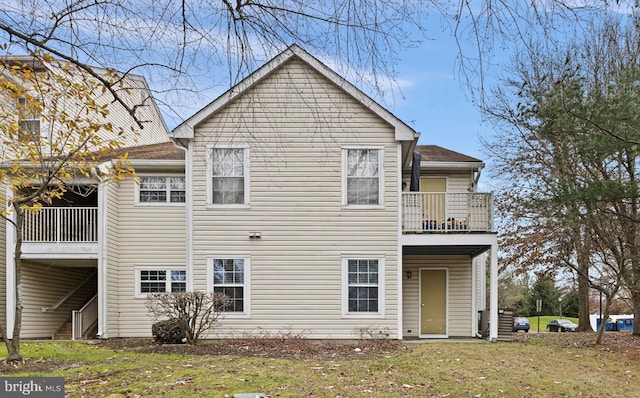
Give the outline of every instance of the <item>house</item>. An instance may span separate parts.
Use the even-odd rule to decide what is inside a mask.
[[[101,186],[97,194],[98,236],[89,252],[92,260],[59,261],[48,252],[32,266],[32,276],[53,269],[41,282],[51,282],[56,273],[65,271],[55,282],[74,280],[41,302],[50,302],[85,279],[97,294],[93,309],[99,338],[150,336],[152,320],[145,306],[146,293],[192,290],[226,293],[232,302],[208,337],[219,338],[292,334],[315,339],[389,338],[393,339],[478,337],[478,312],[490,309],[490,340],[497,339],[497,239],[493,224],[492,194],[476,192],[483,162],[439,147],[417,145],[418,133],[304,50],[294,44],[168,133],[172,142],[130,148],[129,156],[141,181]],[[25,337],[50,337],[56,325],[40,326],[40,301],[25,311]],[[35,281],[25,282],[25,297],[35,296]],[[41,283],[36,289],[39,294],[46,295]],[[14,292],[7,281],[7,298]],[[487,293],[487,269],[490,287]]]
[[[26,213],[22,252],[24,295],[24,337],[50,337],[58,327],[70,319],[73,310],[78,310],[89,302],[88,308],[93,309],[98,300],[96,294],[100,278],[97,274],[101,244],[106,239],[101,229],[103,221],[103,204],[100,190],[93,189],[97,183],[96,178],[82,176],[74,179],[76,192],[67,192],[62,199],[56,199],[37,214]],[[29,56],[5,56],[0,59],[0,79],[17,87],[26,95],[15,98],[9,95],[0,99],[0,109],[4,123],[16,120],[34,147],[56,160],[56,153],[47,151],[49,144],[59,138],[58,131],[66,131],[65,125],[55,118],[64,112],[68,120],[79,120],[79,124],[90,120],[84,101],[93,102],[103,110],[108,110],[108,121],[112,129],[102,128],[95,133],[105,140],[117,139],[125,146],[146,145],[168,142],[167,129],[144,78],[134,74],[128,74],[113,87],[123,101],[135,110],[135,114],[144,124],[144,134],[131,134],[132,127],[137,129],[128,111],[114,101],[113,96],[92,77],[80,70],[68,68],[54,61],[45,63]],[[15,296],[14,252],[15,232],[10,220],[0,223],[0,256],[2,263],[0,275],[0,295],[7,300],[0,300],[0,311],[2,324],[12,333]],[[9,67],[27,64],[38,78],[39,90],[30,80],[9,72]],[[0,156],[0,167],[10,167],[21,154],[9,145],[4,145]],[[24,112],[28,96],[43,100],[44,106],[41,113]],[[71,82],[90,94],[86,97],[59,95],[72,86]],[[0,186],[0,199],[4,204],[11,195],[9,186]],[[95,67],[94,72],[108,79],[114,76],[111,72]],[[98,116],[94,116],[100,125],[105,126],[105,120]],[[72,136],[67,142],[73,142],[76,137]]]

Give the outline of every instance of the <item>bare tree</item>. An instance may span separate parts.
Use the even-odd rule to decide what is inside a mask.
[[[41,212],[45,206],[62,197],[66,192],[76,190],[78,180],[99,175],[104,184],[133,176],[133,170],[126,163],[125,156],[116,153],[123,145],[124,128],[114,126],[108,118],[110,106],[97,100],[103,90],[102,83],[87,77],[85,73],[73,66],[62,64],[50,57],[44,55],[41,62],[4,61],[0,63],[0,139],[3,144],[0,154],[0,185],[9,188],[8,207],[0,210],[0,217],[15,229],[14,258],[14,268],[16,299],[11,339],[0,324],[0,333],[7,348],[7,362],[21,360],[20,343],[23,304],[22,273],[22,250],[23,230],[27,214]],[[98,183],[94,178],[93,183],[86,183],[85,187],[95,188]]]
[[[185,337],[187,343],[192,345],[197,343],[202,334],[212,329],[216,324],[217,319],[225,309],[230,305],[230,301],[229,297],[221,293],[215,293],[209,294],[199,291],[191,292],[158,293],[150,294],[147,298],[146,305],[150,312],[156,320],[166,320],[175,321],[180,327]]]

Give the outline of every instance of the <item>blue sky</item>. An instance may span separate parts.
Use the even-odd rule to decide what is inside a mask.
[[[421,133],[419,144],[435,144],[485,161],[479,138],[489,133],[488,126],[481,124],[481,114],[471,101],[468,90],[458,74],[458,67],[457,63],[458,49],[454,39],[445,33],[434,32],[434,39],[423,43],[420,47],[406,51],[398,67],[402,98],[398,97],[390,110],[417,131]]]

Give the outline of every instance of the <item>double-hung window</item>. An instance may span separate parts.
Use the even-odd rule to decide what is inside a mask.
[[[182,267],[143,267],[136,269],[136,296],[143,296],[152,293],[159,293],[182,292],[186,291],[186,270]]]
[[[248,146],[216,146],[208,146],[208,204],[215,206],[243,207],[249,205],[249,150]]]
[[[384,260],[382,256],[344,256],[342,260],[343,274],[343,317],[382,317],[384,314]]]
[[[142,176],[140,178],[138,202],[148,204],[184,203],[186,199],[186,194],[185,177],[179,176],[172,177],[170,176]]]
[[[39,141],[41,133],[40,116],[32,108],[35,106],[28,101],[25,97],[20,97],[17,101],[18,124],[20,127],[20,134],[23,139],[29,141]]]
[[[383,149],[370,147],[364,148],[351,148],[347,147],[343,149],[343,205],[357,207],[379,207],[383,205]]]
[[[227,296],[230,303],[223,311],[228,315],[240,315],[248,316],[249,308],[248,280],[249,280],[249,257],[234,257],[213,257],[209,259],[209,278],[211,289],[214,293],[221,293]]]

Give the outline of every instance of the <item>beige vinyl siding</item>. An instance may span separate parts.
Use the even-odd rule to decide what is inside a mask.
[[[446,268],[448,272],[448,337],[471,337],[472,329],[471,322],[475,319],[472,315],[472,279],[471,258],[464,256],[403,256],[403,314],[402,329],[405,337],[419,337],[419,313],[420,309],[419,294],[419,269],[432,268]],[[406,271],[412,271],[412,278],[406,278]]]
[[[0,218],[0,323],[6,328],[6,271],[7,267],[6,260],[6,244],[7,246],[6,237],[6,220]],[[0,203],[5,203],[5,187],[0,185]]]
[[[79,310],[96,292],[97,277],[96,268],[64,267],[50,266],[23,261],[23,309],[22,330],[20,334],[21,338],[51,338],[55,330],[64,323],[71,320],[72,310]],[[80,287],[78,291],[53,312],[49,313],[42,312],[42,307],[48,307],[52,306],[81,283],[90,274],[95,275],[92,279]]]
[[[104,284],[107,290],[105,294],[107,306],[107,325],[103,325],[104,332],[111,338],[120,336],[119,329],[120,298],[118,292],[120,283],[119,272],[119,248],[118,250],[120,230],[118,200],[119,195],[118,190],[118,185],[114,184],[109,184],[105,186],[106,194],[106,214],[105,218],[106,240],[106,251],[105,255],[106,263],[106,280]]]
[[[421,177],[424,178],[434,177],[447,178],[447,192],[454,193],[465,193],[469,192],[469,188],[472,183],[472,177],[468,174],[451,174],[439,173],[431,175],[432,174],[425,174],[423,173]],[[408,192],[410,184],[410,171],[405,171],[403,174],[403,181],[406,185],[405,186],[404,192]]]
[[[144,298],[135,298],[135,266],[186,266],[186,249],[185,206],[154,206],[134,205],[135,195],[135,181],[129,180],[120,184],[117,201],[118,235],[117,233],[118,245],[117,286],[114,290],[118,296],[118,312],[117,319],[118,335],[122,337],[137,337],[150,336],[152,320],[148,314]]]
[[[356,338],[360,328],[379,329],[393,337],[397,335],[397,186],[397,149],[392,128],[334,85],[294,60],[276,71],[262,82],[197,128],[194,149],[194,283],[196,289],[207,289],[208,257],[249,255],[251,264],[250,319],[223,318],[214,336],[238,336],[246,334],[275,334],[291,332],[313,338]],[[217,144],[250,144],[250,209],[206,208],[206,145]],[[342,318],[342,258],[344,254],[384,256],[385,265],[384,282],[386,286],[384,317],[351,319]],[[384,148],[384,209],[348,209],[342,207],[342,146],[372,146]],[[248,239],[251,231],[261,232],[261,239]]]

